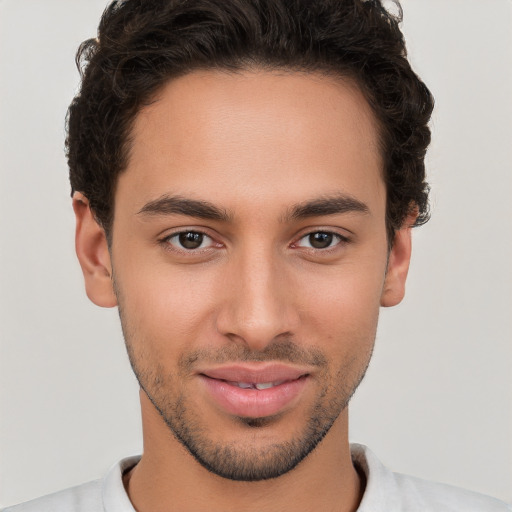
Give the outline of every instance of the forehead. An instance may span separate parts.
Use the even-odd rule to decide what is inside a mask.
[[[352,81],[323,75],[294,72],[247,71],[238,73],[215,71],[196,71],[168,82],[155,97],[153,102],[136,116],[132,133],[132,145],[127,170],[120,176],[117,195],[129,193],[135,209],[163,194],[183,195],[204,199],[206,195],[228,203],[225,207],[236,207],[237,199],[259,198],[263,201],[279,203],[307,200],[309,196],[329,195],[337,192],[366,196],[370,190],[382,193],[382,164],[378,145],[378,130],[374,115],[362,93]]]

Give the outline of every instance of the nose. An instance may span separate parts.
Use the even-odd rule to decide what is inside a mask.
[[[292,336],[296,333],[299,323],[299,313],[295,304],[296,292],[293,288],[291,273],[284,263],[270,251],[260,251],[242,255],[227,267],[224,285],[225,298],[217,317],[217,328],[220,333],[234,341],[246,344],[252,351],[262,351],[274,340],[283,336]]]

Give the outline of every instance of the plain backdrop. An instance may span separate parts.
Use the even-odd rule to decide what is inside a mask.
[[[430,223],[414,232],[414,252],[406,300],[398,307],[382,312],[375,354],[367,376],[351,404],[351,439],[368,444],[391,469],[457,485],[512,501],[512,9],[510,0],[404,0],[404,29],[413,65],[435,94],[437,107],[433,122],[433,143],[428,157],[433,213]],[[87,301],[73,247],[74,226],[63,147],[65,111],[79,84],[73,58],[80,41],[93,36],[106,0],[0,0],[0,447],[0,505],[4,506],[99,477],[119,458],[142,451],[137,386],[126,357],[116,310],[101,310]]]

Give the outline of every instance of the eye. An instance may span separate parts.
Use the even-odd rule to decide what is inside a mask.
[[[318,232],[313,232],[303,237],[298,241],[297,246],[315,249],[327,249],[337,245],[342,242],[347,240],[339,234],[325,231],[316,231]]]
[[[213,242],[212,238],[202,232],[194,231],[184,231],[167,237],[164,241],[179,250],[185,250],[189,251],[193,250],[202,249],[212,246]]]

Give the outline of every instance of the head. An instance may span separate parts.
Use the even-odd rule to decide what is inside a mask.
[[[221,476],[237,480],[258,480],[280,476],[299,464],[329,432],[346,422],[346,405],[364,374],[373,348],[379,307],[395,305],[402,299],[410,254],[410,228],[427,220],[427,194],[423,159],[429,140],[428,121],[433,104],[429,92],[409,67],[398,23],[377,1],[192,0],[140,2],[113,2],[102,18],[98,38],[82,44],[78,57],[84,67],[81,91],[69,109],[68,153],[77,219],[77,251],[84,270],[89,297],[100,306],[118,305],[130,360],[143,391],[143,416],[165,425],[202,466]]]
[[[283,0],[222,1],[208,0],[180,1],[114,1],[106,10],[99,25],[98,38],[84,41],[77,55],[77,62],[82,71],[82,88],[69,108],[67,149],[72,190],[82,192],[88,199],[97,219],[109,236],[112,228],[115,190],[118,176],[126,167],[129,158],[133,123],[138,113],[168,81],[195,70],[221,70],[234,72],[249,69],[301,71],[351,79],[356,83],[368,102],[379,125],[379,141],[387,194],[386,217],[389,242],[411,212],[415,210],[415,226],[428,221],[428,188],[425,178],[424,156],[430,140],[429,121],[434,101],[425,85],[413,72],[407,60],[405,43],[399,28],[400,19],[388,13],[378,0],[287,1]]]

